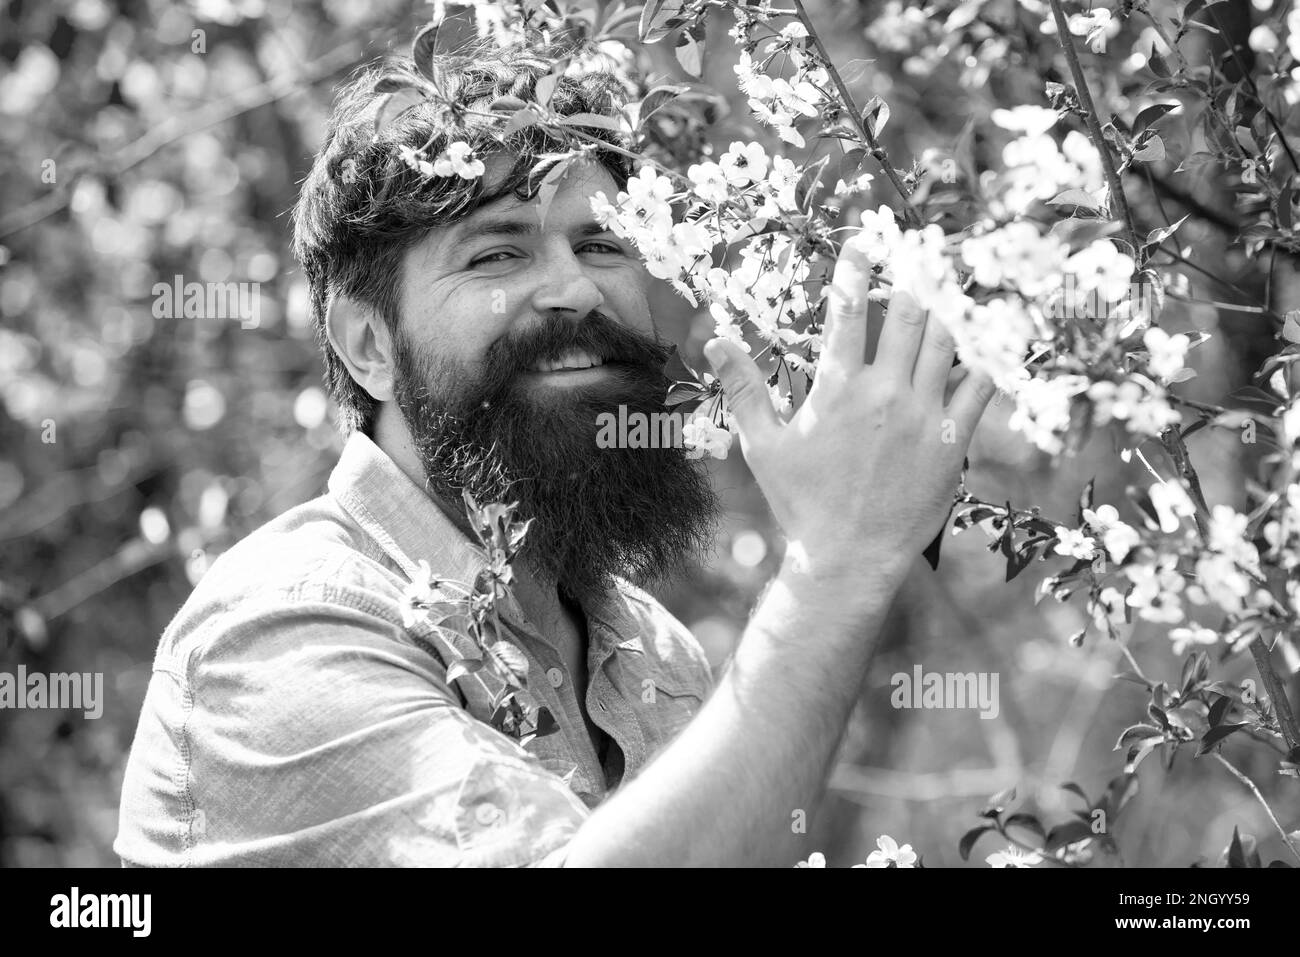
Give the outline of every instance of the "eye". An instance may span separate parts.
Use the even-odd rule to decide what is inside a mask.
[[[504,262],[511,258],[516,258],[518,254],[512,251],[506,250],[498,250],[476,258],[469,263],[471,268],[486,264],[492,264]]]
[[[623,248],[617,244],[605,241],[593,241],[582,244],[579,248],[579,251],[589,251],[605,254],[623,255],[624,251]]]

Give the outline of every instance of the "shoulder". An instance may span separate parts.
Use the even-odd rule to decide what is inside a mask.
[[[380,548],[328,495],[295,507],[251,533],[214,561],[168,626],[160,642],[155,667],[185,673],[194,664],[213,657],[243,657],[295,650],[291,646],[330,643],[347,634],[410,644],[402,613],[406,579]]]

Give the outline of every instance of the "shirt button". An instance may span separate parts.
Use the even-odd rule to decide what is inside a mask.
[[[553,688],[559,688],[563,682],[563,675],[560,669],[554,667],[547,670],[546,675],[549,682]]]
[[[476,819],[480,824],[487,826],[495,824],[499,821],[502,815],[501,809],[495,805],[490,803],[485,803],[478,806],[475,813]]]

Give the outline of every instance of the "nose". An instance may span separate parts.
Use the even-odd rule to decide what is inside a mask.
[[[604,303],[604,297],[598,286],[593,282],[576,256],[566,245],[564,249],[549,257],[542,265],[542,280],[534,290],[532,305],[539,313],[567,315],[571,318],[582,319]]]

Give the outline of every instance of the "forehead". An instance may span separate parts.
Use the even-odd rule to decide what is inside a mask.
[[[466,244],[484,238],[489,231],[503,223],[529,227],[538,234],[570,234],[582,231],[592,232],[596,222],[589,202],[600,191],[612,200],[618,192],[617,184],[608,170],[600,163],[590,163],[583,167],[573,168],[561,179],[548,207],[544,225],[539,220],[540,203],[538,195],[524,201],[510,193],[477,207],[471,214],[456,223],[434,228],[411,252],[424,258],[435,258],[452,254]],[[499,154],[485,159],[484,183],[489,191],[499,188],[502,179],[510,169],[512,159]]]

